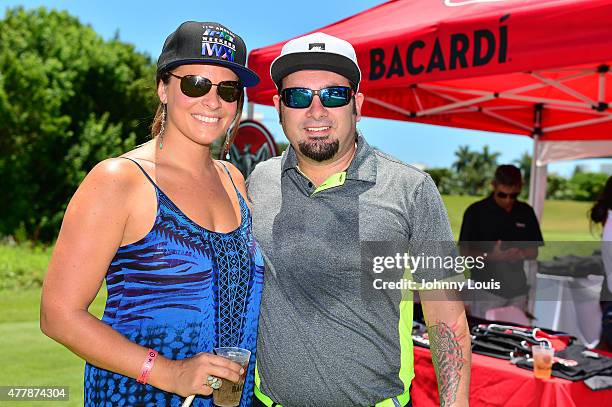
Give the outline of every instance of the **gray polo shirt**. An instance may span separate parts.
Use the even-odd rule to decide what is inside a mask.
[[[407,242],[412,247],[426,241],[453,241],[446,210],[434,183],[426,173],[374,149],[360,135],[355,156],[339,185],[316,192],[315,187],[298,169],[295,151],[290,146],[282,156],[258,164],[248,180],[248,192],[253,204],[253,229],[266,261],[264,290],[262,296],[257,355],[260,391],[277,403],[287,406],[341,406],[370,405],[407,392],[414,375],[411,332],[412,324],[412,303],[410,295],[402,300],[401,292],[368,290],[361,268],[362,243],[367,241],[388,242]]]

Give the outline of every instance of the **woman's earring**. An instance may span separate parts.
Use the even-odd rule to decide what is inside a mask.
[[[224,147],[223,151],[225,152],[225,157],[228,162],[230,159],[230,133],[229,129],[226,133],[226,139],[225,137]]]
[[[163,140],[165,132],[166,117],[167,105],[163,104],[162,116],[161,121],[160,130],[158,134],[159,140],[159,149],[162,150],[163,146]]]

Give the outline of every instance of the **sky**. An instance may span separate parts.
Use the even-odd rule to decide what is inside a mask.
[[[156,61],[166,36],[185,20],[208,21],[217,21],[225,25],[244,39],[249,50],[266,46],[312,31],[377,5],[383,2],[374,0],[312,0],[302,1],[280,0],[254,0],[247,2],[179,0],[175,1],[141,0],[0,0],[2,16],[7,7],[23,6],[28,9],[41,6],[67,11],[89,25],[105,39],[111,39],[117,32],[122,41],[133,44],[137,50],[148,54]],[[408,163],[424,164],[427,168],[438,167],[450,167],[454,160],[454,153],[460,145],[469,145],[471,149],[480,151],[486,145],[501,153],[498,163],[512,163],[526,151],[532,154],[533,144],[530,137],[475,131],[397,121],[368,118],[363,118],[358,126],[370,144]],[[612,160],[594,159],[549,164],[549,171],[569,177],[577,164],[597,172],[603,163],[611,164]],[[286,140],[278,123],[276,112],[272,107],[255,105],[256,114],[279,142]]]

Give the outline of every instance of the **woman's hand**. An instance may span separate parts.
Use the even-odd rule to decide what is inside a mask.
[[[206,384],[208,376],[213,376],[221,379],[222,385],[227,385],[227,381],[237,383],[244,371],[241,365],[223,357],[208,353],[200,353],[190,358],[170,361],[169,368],[169,390],[174,393],[184,397],[195,394],[204,395],[210,395],[213,389]]]

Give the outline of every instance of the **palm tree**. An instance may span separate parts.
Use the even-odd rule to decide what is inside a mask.
[[[526,151],[520,156],[521,157],[513,162],[518,166],[521,171],[525,185],[529,185],[532,160],[532,156]]]
[[[460,146],[454,153],[457,158],[456,161],[451,166],[458,172],[460,172],[467,168],[468,168],[472,165],[474,157],[474,153],[470,150],[468,145]]]
[[[452,166],[457,172],[458,179],[463,191],[471,195],[477,195],[486,193],[486,188],[493,176],[500,153],[491,151],[488,145],[484,146],[482,152],[473,151],[467,146],[460,146],[455,152],[456,160]]]
[[[484,167],[495,168],[497,165],[497,160],[500,156],[500,152],[493,152],[489,151],[489,147],[490,146],[486,145],[483,147],[483,151],[480,155]]]

